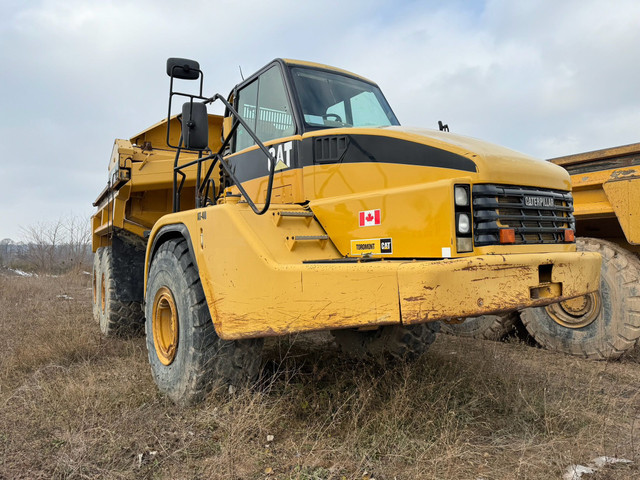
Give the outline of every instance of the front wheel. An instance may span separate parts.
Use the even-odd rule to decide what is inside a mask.
[[[202,400],[215,386],[222,388],[244,386],[255,380],[259,372],[263,339],[235,341],[224,341],[216,333],[199,277],[185,239],[172,239],[161,245],[152,261],[148,276],[145,311],[148,355],[154,379],[160,391],[178,404],[192,404]]]
[[[548,349],[583,357],[601,360],[618,358],[635,346],[640,336],[640,262],[634,254],[615,244],[604,240],[591,238],[580,238],[577,243],[578,250],[596,252],[600,253],[602,257],[601,282],[599,291],[588,295],[543,307],[528,309],[521,312],[521,318],[527,330],[536,341]]]

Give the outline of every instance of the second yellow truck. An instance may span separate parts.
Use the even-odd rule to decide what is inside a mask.
[[[401,127],[377,85],[357,75],[328,66],[293,60],[275,60],[234,88],[228,96],[203,96],[203,77],[197,62],[170,58],[166,71],[171,76],[168,119],[127,140],[116,140],[110,161],[108,185],[95,202],[97,211],[92,220],[94,252],[94,314],[105,334],[117,333],[145,323],[150,364],[158,388],[176,402],[195,402],[216,385],[231,385],[251,380],[258,373],[263,337],[316,330],[331,330],[341,347],[365,355],[419,356],[433,340],[440,320],[511,311],[571,299],[598,290],[600,254],[576,251],[569,176],[563,169],[504,148],[450,133]],[[226,109],[223,116],[207,115],[207,105],[220,101]],[[176,90],[176,85],[192,79],[198,86],[192,94]],[[177,97],[186,100],[178,117],[170,116]]]

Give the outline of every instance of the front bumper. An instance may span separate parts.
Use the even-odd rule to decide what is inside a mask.
[[[281,335],[306,331],[351,328],[369,329],[397,323],[413,324],[459,317],[468,317],[545,305],[598,290],[601,258],[597,253],[563,253],[490,255],[443,260],[397,261],[389,260],[363,263],[281,264],[257,259],[245,262],[236,261],[212,276],[204,275],[203,284],[217,332],[224,340]]]
[[[565,253],[502,255],[486,255],[431,263],[427,268],[421,263],[409,263],[401,265],[398,270],[399,299],[403,324],[412,324],[458,317],[466,317],[524,309],[529,307],[546,305],[595,291],[599,288],[601,256],[590,252]]]

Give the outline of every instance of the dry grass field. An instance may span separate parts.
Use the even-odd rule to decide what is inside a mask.
[[[279,339],[268,342],[262,381],[251,390],[209,397],[202,405],[180,409],[158,395],[151,377],[143,338],[103,339],[91,317],[89,280],[81,276],[27,278],[0,276],[0,478],[273,479],[561,479],[571,463],[585,465],[601,455],[629,459],[634,463],[609,465],[582,479],[632,479],[640,477],[640,355],[635,354],[615,363],[599,363],[566,357],[516,343],[479,342],[441,336],[426,356],[415,364],[382,365],[352,361],[320,336]]]

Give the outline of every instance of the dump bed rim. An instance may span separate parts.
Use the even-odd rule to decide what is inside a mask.
[[[550,158],[549,161],[559,166],[573,165],[590,162],[597,160],[603,160],[618,157],[626,156],[634,154],[640,154],[640,143],[636,143],[615,147],[597,150],[581,153],[558,157]]]

